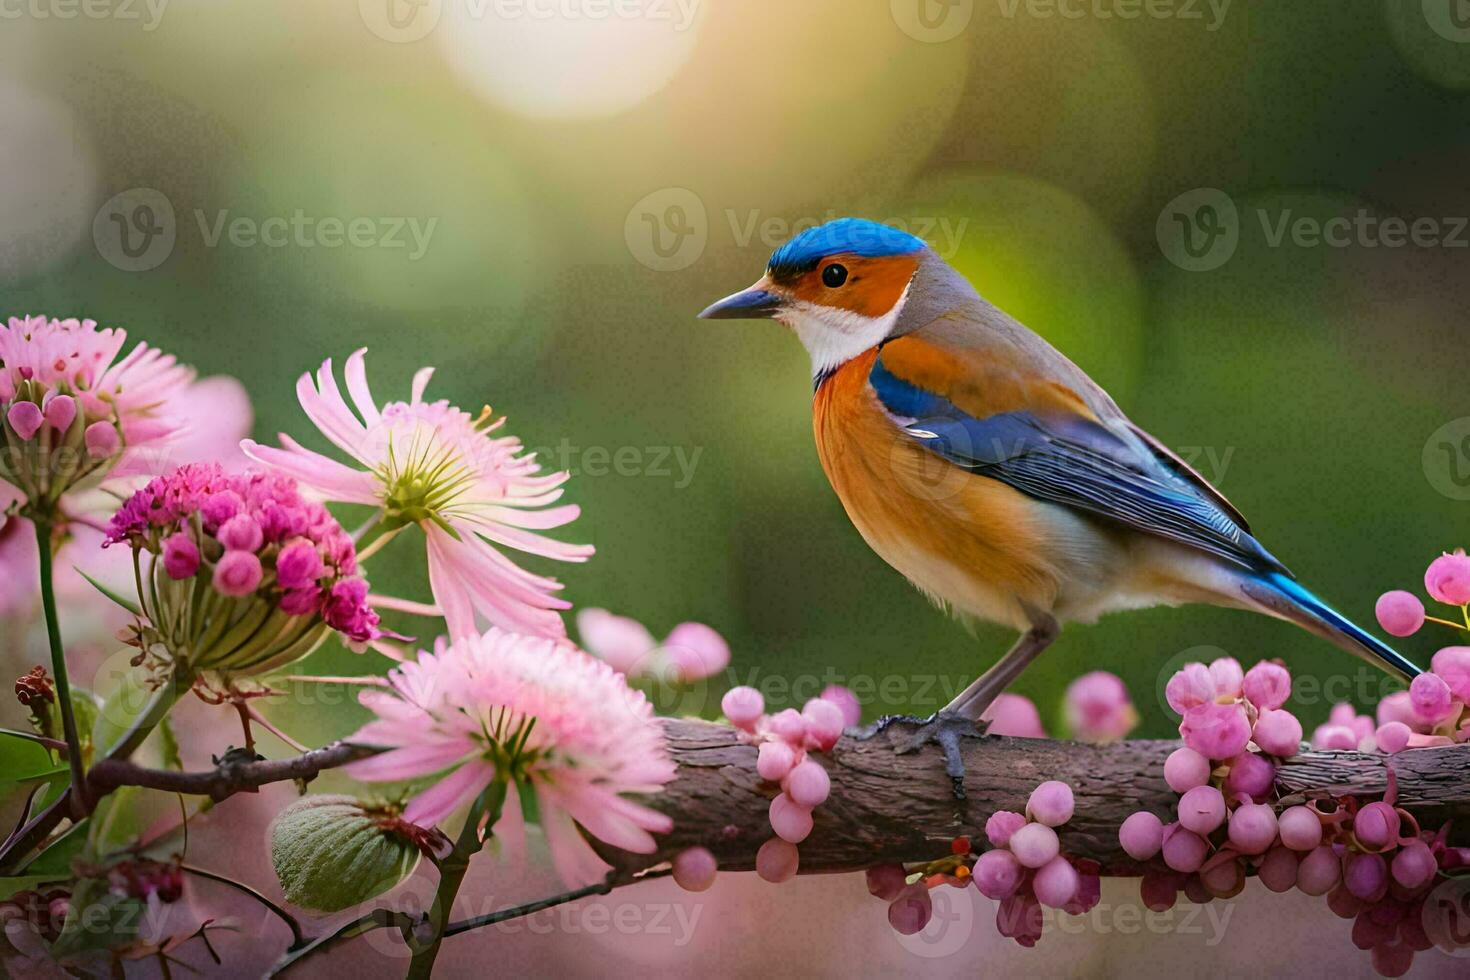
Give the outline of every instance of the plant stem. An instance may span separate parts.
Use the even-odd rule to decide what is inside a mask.
[[[72,700],[69,678],[59,627],[53,580],[52,526],[49,520],[33,517],[37,538],[40,567],[40,582],[42,601],[49,643],[58,704],[62,719],[63,730],[71,772],[72,804],[75,813],[84,814],[88,809],[84,764]]]
[[[427,925],[430,930],[428,942],[415,949],[407,975],[408,980],[428,980],[431,976],[434,963],[444,939],[453,903],[465,876],[470,858],[481,849],[483,843],[479,835],[479,827],[483,819],[488,829],[498,820],[508,787],[505,779],[498,776],[471,808],[451,854],[439,863],[440,879]]]

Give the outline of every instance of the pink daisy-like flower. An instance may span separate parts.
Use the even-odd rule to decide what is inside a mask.
[[[351,408],[338,388],[329,359],[314,376],[305,373],[298,382],[297,395],[304,411],[330,441],[364,468],[354,468],[305,448],[283,433],[279,449],[247,441],[241,445],[250,457],[284,471],[329,500],[378,506],[389,525],[417,524],[426,534],[431,589],[454,638],[478,634],[477,614],[495,626],[551,638],[566,636],[559,611],[571,605],[554,594],[562,587],[555,580],[527,572],[506,558],[501,547],[565,561],[584,561],[594,549],[557,542],[536,532],[565,525],[579,516],[576,505],[549,506],[560,498],[568,473],[546,473],[515,437],[495,434],[505,420],[494,418],[488,407],[475,417],[443,401],[426,402],[423,397],[433,369],[423,368],[414,377],[409,402],[390,402],[379,408],[369,392],[362,349],[348,357],[344,372]]]
[[[389,672],[389,690],[368,690],[359,695],[363,705],[377,714],[348,741],[388,750],[344,767],[348,774],[365,781],[401,781],[437,777],[437,781],[410,801],[403,817],[423,827],[437,824],[477,797],[497,778],[513,783],[497,833],[510,833],[515,847],[522,828],[516,786],[529,786],[536,794],[541,821],[559,874],[572,887],[598,882],[609,869],[577,831],[577,826],[613,846],[643,854],[656,850],[651,832],[668,832],[673,822],[666,816],[624,798],[623,793],[656,793],[676,775],[661,728],[648,701],[610,667],[563,641],[490,629],[487,633],[441,644]]]
[[[124,330],[98,327],[93,320],[12,317],[0,327],[0,477],[25,494],[31,507],[52,507],[64,492],[110,475],[121,476],[147,472],[151,456],[161,452],[184,423],[176,402],[193,381],[193,372],[159,351],[141,343],[119,359],[127,335]]]

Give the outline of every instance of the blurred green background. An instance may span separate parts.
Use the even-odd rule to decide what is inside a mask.
[[[292,395],[300,372],[365,345],[377,397],[404,397],[414,369],[437,365],[432,394],[509,414],[509,430],[575,474],[569,492],[585,515],[559,536],[599,548],[585,567],[526,563],[564,578],[573,601],[638,617],[659,633],[685,618],[710,622],[732,642],[734,663],[703,702],[712,713],[725,683],[757,683],[778,706],[836,680],[867,690],[867,714],[936,709],[1013,640],[988,626],[973,636],[935,611],[861,542],[826,483],[811,445],[807,356],[776,324],[696,321],[700,307],[753,281],[789,230],[844,213],[901,221],[928,238],[981,289],[1088,369],[1138,422],[1190,457],[1251,518],[1259,537],[1306,581],[1365,623],[1381,590],[1416,586],[1430,558],[1465,541],[1466,488],[1457,483],[1468,414],[1470,39],[1418,0],[1162,5],[1177,16],[1117,16],[1122,4],[996,2],[695,0],[631,6],[639,15],[533,17],[490,1],[172,2],[63,19],[47,0],[27,0],[0,19],[0,311],[91,316],[249,386],[259,438],[312,434]],[[1053,725],[1064,683],[1086,669],[1109,668],[1126,678],[1151,736],[1170,729],[1154,692],[1194,647],[1216,646],[1248,662],[1271,655],[1360,702],[1384,692],[1372,670],[1292,628],[1246,615],[1194,608],[1128,614],[1070,631],[1018,684]],[[1212,269],[1191,272],[1166,255],[1171,202],[1195,188],[1218,188],[1237,210],[1236,249]],[[1344,246],[1271,238],[1278,222],[1359,215],[1431,220],[1443,243],[1390,245],[1357,232]],[[316,230],[276,247],[213,231],[221,223],[297,215]],[[420,556],[401,542],[373,570],[375,588],[424,597]],[[147,244],[135,224],[128,258],[112,213],[133,221],[141,187],[166,199]],[[329,247],[322,219],[368,219],[375,245]],[[341,733],[347,717],[302,709],[297,735]],[[322,651],[311,666],[330,673],[372,667],[342,650]],[[1325,719],[1331,688],[1298,704],[1308,724]],[[1402,643],[1422,661],[1435,649],[1426,635]],[[399,218],[428,233],[420,250]]]

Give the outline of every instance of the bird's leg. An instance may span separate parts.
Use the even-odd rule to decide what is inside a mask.
[[[911,753],[932,742],[938,744],[944,753],[946,774],[951,778],[955,799],[965,799],[964,782],[965,769],[959,744],[963,737],[982,735],[985,729],[978,720],[998,694],[1011,684],[1030,663],[1054,641],[1060,628],[1050,615],[1036,612],[1031,617],[1034,624],[999,661],[972,683],[943,709],[934,715],[923,719],[910,716],[887,716],[864,728],[850,731],[849,736],[859,740],[870,739],[895,724],[913,725],[915,729],[911,735],[895,742],[895,751],[901,754]]]

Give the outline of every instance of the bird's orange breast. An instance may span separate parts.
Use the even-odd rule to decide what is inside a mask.
[[[1054,553],[1047,539],[1052,532],[1042,505],[999,482],[963,470],[926,451],[885,413],[867,380],[877,354],[876,348],[850,361],[828,378],[816,392],[813,409],[814,434],[821,463],[845,510],[870,547],[928,594],[963,613],[1023,629],[1030,626],[1020,604],[1049,609],[1056,598],[1059,580],[1044,556]]]

